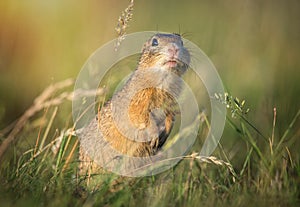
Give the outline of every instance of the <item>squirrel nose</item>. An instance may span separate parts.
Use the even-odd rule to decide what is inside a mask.
[[[179,48],[175,45],[173,44],[169,46],[168,51],[169,55],[173,57],[177,55],[179,50]]]

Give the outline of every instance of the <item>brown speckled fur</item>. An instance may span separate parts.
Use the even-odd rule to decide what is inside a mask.
[[[162,137],[157,137],[154,141],[144,142],[137,142],[130,140],[120,133],[114,123],[112,116],[112,107],[115,103],[111,100],[105,103],[98,115],[98,130],[101,130],[104,139],[109,142],[113,148],[123,154],[126,154],[132,156],[149,156],[154,154],[159,150],[166,140],[171,131],[177,110],[177,105],[176,101],[172,95],[165,91],[158,88],[147,88],[138,92],[131,101],[128,110],[129,118],[133,125],[137,127],[142,125],[147,128],[149,125],[149,113],[151,110],[159,108],[163,110],[165,114],[165,118],[162,124],[164,129]],[[164,60],[166,47],[168,48],[170,43],[175,44],[178,46],[180,52],[179,57],[185,61],[179,61],[177,67],[169,69],[181,77],[187,69],[190,57],[188,51],[183,47],[180,36],[171,34],[155,34],[150,40],[146,42],[143,48],[141,57],[136,71],[145,71],[149,70],[153,67],[159,67],[158,61]],[[80,142],[80,173],[87,175],[97,172],[102,169],[89,157],[89,146],[86,145],[83,138]],[[150,81],[157,79],[146,75],[134,73],[129,80],[115,96],[126,96],[130,91],[135,90],[135,85],[143,81]],[[166,86],[174,90],[175,94],[179,95],[181,88],[181,83],[169,81]],[[159,41],[159,45],[155,47],[150,43],[154,37]]]

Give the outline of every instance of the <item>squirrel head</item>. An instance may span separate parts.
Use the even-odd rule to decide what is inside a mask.
[[[182,75],[187,69],[189,65],[190,61],[190,55],[188,51],[184,46],[181,36],[178,34],[167,34],[159,33],[152,36],[144,45],[142,50],[142,54],[139,63],[138,70],[155,68],[163,70],[170,70],[178,75]]]

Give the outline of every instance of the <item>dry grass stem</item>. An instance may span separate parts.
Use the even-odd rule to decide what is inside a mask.
[[[55,99],[54,102],[50,100],[51,101],[47,100],[50,99],[54,94],[56,92],[59,90],[69,86],[73,84],[73,79],[68,79],[51,85],[44,90],[41,95],[37,97],[34,101],[34,104],[20,117],[15,126],[4,141],[1,143],[0,150],[0,160],[6,150],[12,142],[16,139],[16,135],[20,132],[29,119],[35,114],[41,110],[48,107],[52,105],[59,105],[64,100],[60,99]]]
[[[121,16],[119,16],[118,22],[116,27],[115,29],[117,33],[118,37],[117,36],[117,41],[115,46],[115,50],[117,50],[121,43],[124,39],[125,38],[126,30],[129,25],[129,23],[132,18],[133,14],[134,0],[130,0],[130,2],[126,9],[122,12]]]
[[[25,112],[17,121],[15,125],[9,133],[5,140],[1,143],[0,148],[0,160],[4,153],[12,142],[16,140],[16,136],[23,128],[29,119],[35,115],[35,114],[43,109],[53,106],[58,106],[66,100],[70,101],[74,98],[79,98],[87,96],[101,95],[104,93],[104,89],[100,88],[95,90],[78,90],[74,92],[73,91],[69,92],[62,92],[53,98],[58,91],[66,88],[74,84],[74,79],[66,79],[66,80],[53,84],[47,87],[34,101],[33,105],[28,109]]]
[[[185,158],[192,159],[196,159],[200,162],[203,162],[213,164],[220,166],[224,166],[227,167],[230,172],[233,176],[233,181],[235,181],[235,179],[237,176],[233,168],[233,167],[230,163],[223,160],[217,158],[213,156],[202,156],[198,154],[200,153],[193,153],[193,154],[185,156],[183,157]]]

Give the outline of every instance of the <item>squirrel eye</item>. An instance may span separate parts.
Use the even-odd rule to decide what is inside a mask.
[[[152,41],[152,46],[158,46],[158,41],[155,37]]]

